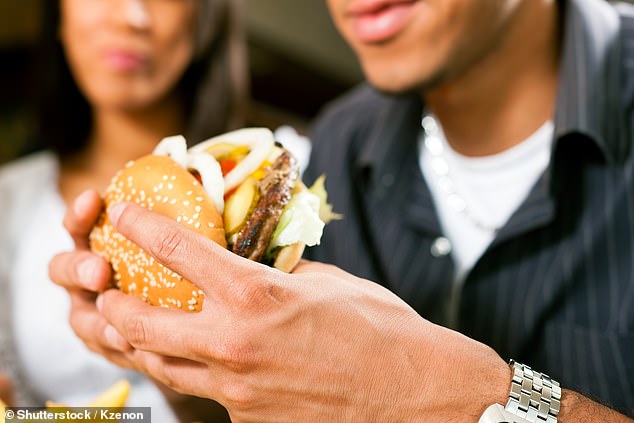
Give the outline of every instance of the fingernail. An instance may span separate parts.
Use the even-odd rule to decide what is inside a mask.
[[[112,224],[116,226],[118,221],[126,206],[125,204],[121,203],[117,203],[113,205],[108,209],[108,214],[109,218],[112,223]]]
[[[130,348],[129,344],[118,332],[113,326],[107,325],[104,331],[104,336],[106,340],[110,345],[113,348],[119,351],[124,352]]]
[[[96,305],[97,309],[101,312],[103,308],[103,301],[104,303],[103,295],[99,295],[96,300]]]
[[[95,258],[89,258],[79,263],[77,270],[79,281],[84,288],[92,290],[96,290],[97,284],[94,278],[98,264],[98,260]]]
[[[75,200],[73,204],[73,211],[77,216],[81,216],[85,215],[87,210],[89,210],[92,197],[92,191],[85,191],[79,195]]]

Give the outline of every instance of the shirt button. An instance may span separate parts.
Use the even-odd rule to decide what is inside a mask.
[[[450,241],[445,237],[439,237],[434,240],[431,247],[430,252],[433,257],[443,257],[447,255],[451,252],[452,248]]]

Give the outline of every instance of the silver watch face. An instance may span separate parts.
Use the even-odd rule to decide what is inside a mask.
[[[480,418],[478,423],[531,423],[527,420],[519,417],[505,410],[503,406],[499,404],[494,404],[487,408],[484,413]]]

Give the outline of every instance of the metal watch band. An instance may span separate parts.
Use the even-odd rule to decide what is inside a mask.
[[[529,366],[518,363],[510,359],[510,365],[513,371],[513,376],[510,395],[505,410],[532,423],[556,423],[558,414],[560,409],[561,393],[561,389],[559,383],[553,380],[548,376],[542,373],[532,370]]]

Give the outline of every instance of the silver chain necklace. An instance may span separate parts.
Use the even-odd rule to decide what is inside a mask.
[[[432,157],[431,164],[431,168],[438,182],[438,184],[449,205],[453,210],[467,218],[474,226],[483,231],[493,235],[499,231],[500,227],[483,221],[469,209],[468,204],[464,197],[460,193],[457,185],[451,177],[449,170],[449,166],[446,160],[443,156],[445,146],[441,138],[442,136],[440,128],[435,119],[429,115],[423,115],[421,122],[421,126],[424,132],[424,146],[426,150]]]

